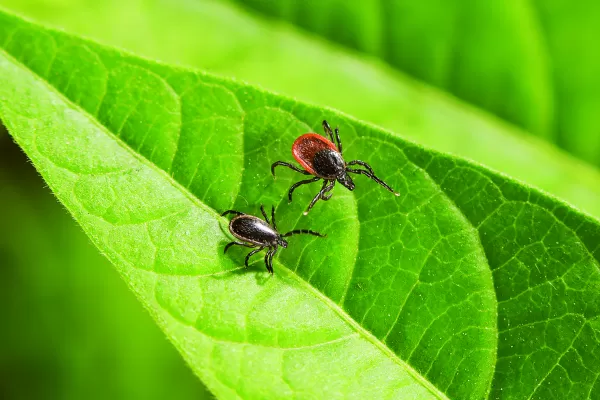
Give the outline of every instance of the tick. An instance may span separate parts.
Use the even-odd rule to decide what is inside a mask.
[[[331,198],[333,189],[337,181],[351,191],[355,190],[355,184],[348,173],[362,174],[373,180],[395,195],[400,196],[386,183],[377,177],[369,164],[360,160],[345,162],[338,127],[335,128],[335,138],[338,147],[334,144],[334,135],[328,123],[325,119],[322,124],[324,129],[330,140],[316,133],[307,133],[297,138],[293,144],[292,149],[293,156],[303,169],[286,162],[278,161],[272,164],[271,169],[272,174],[275,175],[275,167],[281,165],[305,175],[313,175],[314,178],[300,181],[291,186],[288,192],[289,201],[292,202],[292,193],[298,187],[305,184],[316,182],[323,179],[324,181],[321,189],[312,200],[303,215],[306,215],[320,198],[325,202]],[[348,167],[355,165],[361,166],[366,169],[354,169]]]
[[[261,220],[260,218],[233,210],[227,210],[220,215],[224,216],[230,214],[237,215],[229,222],[229,229],[231,234],[240,241],[234,241],[227,244],[224,249],[224,254],[232,245],[237,245],[254,248],[245,258],[245,266],[248,267],[248,262],[251,256],[265,249],[268,249],[264,258],[266,267],[269,273],[273,274],[272,260],[279,247],[287,248],[288,242],[283,238],[298,234],[309,234],[314,236],[323,237],[327,236],[314,231],[303,229],[297,230],[293,230],[283,235],[278,232],[275,220],[275,211],[273,206],[271,213],[271,220],[269,220],[262,204],[260,208],[265,221]]]

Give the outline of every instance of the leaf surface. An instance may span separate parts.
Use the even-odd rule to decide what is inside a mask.
[[[60,200],[116,268],[195,371],[215,394],[224,398],[344,398],[417,398],[546,397],[550,393],[594,397],[600,388],[592,386],[600,368],[598,340],[600,225],[557,201],[478,166],[422,148],[330,110],[316,108],[242,84],[136,58],[75,37],[48,30],[3,13],[0,18],[0,117]],[[368,180],[358,178],[355,193],[336,187],[334,197],[303,218],[300,214],[317,188],[305,186],[297,191],[293,204],[286,205],[282,196],[298,175],[281,172],[275,182],[268,172],[271,161],[292,159],[288,147],[299,133],[317,130],[323,117],[340,126],[347,159],[362,158],[403,195],[398,199]],[[328,233],[328,238],[294,237],[277,258],[274,277],[268,277],[259,258],[249,271],[241,268],[245,251],[221,254],[228,239],[226,221],[217,214],[230,207],[256,214],[260,203],[276,205],[280,229],[309,228]]]
[[[5,399],[42,399],[49,398],[101,400],[112,398],[159,400],[167,398],[206,400],[214,398],[181,360],[180,356],[108,262],[97,250],[42,182],[39,175],[4,129],[0,128],[0,243],[1,256],[0,281],[0,318],[7,329],[0,330],[0,369],[3,375],[2,394]]]

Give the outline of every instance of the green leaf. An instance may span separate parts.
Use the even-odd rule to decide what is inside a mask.
[[[600,347],[598,341],[600,224],[553,199],[471,163],[422,148],[330,110],[319,109],[239,83],[136,58],[63,33],[48,30],[4,13],[0,14],[0,117],[60,200],[116,268],[195,371],[216,395],[223,398],[463,398],[594,397],[599,395]],[[307,218],[300,215],[316,188],[302,187],[291,205],[285,205],[284,192],[299,176],[282,172],[275,182],[268,172],[271,161],[291,158],[289,146],[299,133],[317,129],[323,117],[340,126],[347,157],[367,159],[378,173],[403,194],[398,199],[368,180],[358,178],[355,193],[338,187],[331,201],[321,203]],[[230,207],[255,214],[260,203],[277,205],[278,224],[284,229],[307,227],[328,233],[327,239],[298,237],[277,257],[274,277],[267,276],[261,258],[247,271],[242,266],[244,251],[223,255],[228,223],[217,214]]]
[[[20,150],[0,126],[0,222],[0,252],[2,261],[0,271],[0,319],[7,328],[0,331],[0,367],[3,375],[2,398],[19,399],[45,399],[49,398],[102,400],[109,398],[153,399],[176,398],[208,399],[213,398],[181,360],[179,355],[125,285],[106,259],[102,257],[77,225],[57,202]]]
[[[525,3],[513,0],[474,2],[466,0],[449,2],[430,0],[416,2],[402,1],[366,1],[349,3],[342,0],[316,0],[299,2],[292,0],[238,0],[237,2],[271,16],[285,20],[333,41],[378,57],[398,69],[445,90],[555,143],[591,163],[600,165],[600,137],[597,133],[600,127],[597,116],[600,88],[600,53],[596,50],[596,39],[600,34],[600,3],[590,0],[574,4],[558,1],[535,1]]]
[[[242,10],[230,2],[186,0],[102,0],[0,0],[0,4],[5,4],[40,20],[57,25],[70,31],[170,63],[188,65],[255,83],[276,92],[284,93],[299,99],[335,108],[363,120],[372,122],[435,149],[471,159],[542,189],[599,218],[600,214],[600,172],[553,146],[460,101],[455,98],[386,67],[378,60],[332,45],[313,35],[305,34],[286,24],[278,24]],[[353,24],[337,24],[342,31],[352,29]],[[360,15],[351,21],[358,23]]]

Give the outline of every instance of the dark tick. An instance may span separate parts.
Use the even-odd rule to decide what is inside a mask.
[[[268,249],[265,255],[265,264],[269,273],[273,274],[272,260],[279,247],[287,248],[288,242],[283,238],[298,234],[308,234],[320,237],[325,237],[325,235],[309,230],[302,229],[298,230],[293,230],[283,235],[278,232],[276,227],[274,206],[272,207],[271,218],[270,222],[262,204],[260,208],[265,220],[233,210],[227,210],[220,215],[235,214],[236,216],[229,222],[229,229],[232,235],[241,241],[239,242],[231,242],[226,245],[224,249],[224,254],[232,245],[237,245],[254,248],[245,258],[245,266],[248,267],[248,262],[251,256],[261,251],[266,248]]]
[[[342,146],[339,134],[339,129],[335,127],[335,138],[338,147],[334,144],[334,135],[328,123],[324,119],[323,127],[330,140],[316,133],[307,133],[296,139],[292,147],[292,153],[297,162],[301,165],[303,169],[286,162],[278,161],[272,164],[271,169],[273,175],[275,175],[275,167],[281,165],[306,175],[313,175],[314,178],[300,181],[291,186],[288,193],[289,202],[292,202],[292,193],[298,187],[305,184],[316,182],[323,179],[324,181],[321,189],[312,200],[304,214],[305,216],[319,199],[326,201],[333,197],[331,192],[337,181],[351,191],[355,190],[355,184],[348,173],[362,174],[373,180],[397,196],[400,196],[390,186],[376,176],[370,165],[360,160],[345,162],[342,155]],[[365,169],[358,169],[348,168],[353,165],[363,166]]]

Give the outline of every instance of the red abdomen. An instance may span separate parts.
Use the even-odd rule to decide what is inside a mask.
[[[297,162],[301,164],[304,169],[314,175],[317,175],[313,167],[313,160],[316,153],[323,150],[330,149],[337,152],[338,151],[334,143],[319,134],[313,133],[307,133],[297,138],[293,144],[292,149],[292,153]]]

